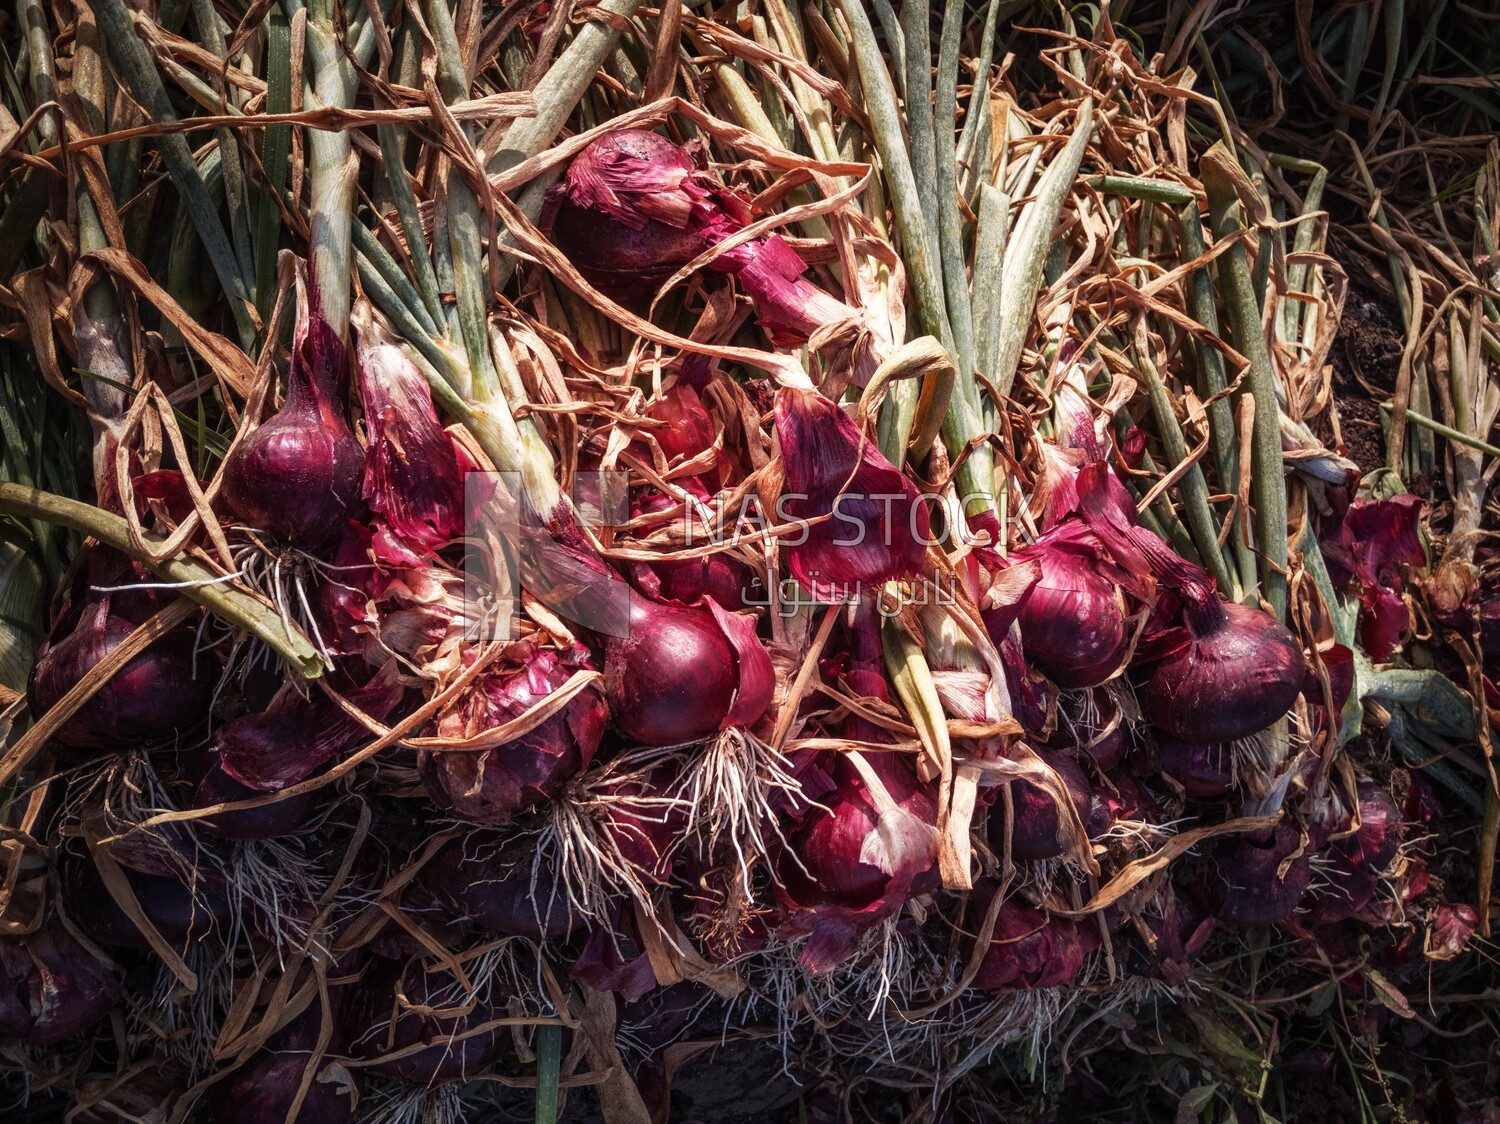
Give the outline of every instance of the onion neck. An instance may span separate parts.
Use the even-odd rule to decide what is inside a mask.
[[[1185,584],[1180,588],[1184,599],[1184,615],[1190,630],[1197,639],[1213,635],[1229,625],[1229,616],[1223,599],[1219,597],[1212,584],[1205,576],[1203,581],[1193,581]]]
[[[314,129],[309,131],[310,168],[310,253],[315,291],[321,295],[320,312],[339,340],[346,338],[350,312],[351,245],[354,195],[358,164],[349,132]],[[325,0],[315,0],[310,6],[306,32],[308,52],[312,66],[312,103],[309,107],[349,108],[353,101],[353,82],[349,64],[341,51],[333,25],[331,5]]]

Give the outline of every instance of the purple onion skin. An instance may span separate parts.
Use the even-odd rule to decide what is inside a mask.
[[[199,885],[196,895],[179,879],[139,873],[122,868],[136,899],[149,920],[167,943],[180,950],[192,942],[226,932],[231,921],[229,903],[218,893]],[[150,950],[150,942],[113,899],[91,860],[65,851],[59,862],[62,897],[71,919],[94,941],[104,947]]]
[[[507,855],[498,839],[482,838],[480,832],[447,843],[425,864],[417,877],[418,907],[428,904],[445,919],[469,921],[495,936],[516,936],[536,940],[566,937],[581,920],[570,908],[555,872],[546,865],[539,869],[533,886],[531,856],[513,848]]]
[[[1059,838],[1060,828],[1057,805],[1047,792],[1025,780],[1018,779],[1012,783],[1011,790],[1015,821],[1011,831],[1011,854],[1014,859],[1041,861],[1061,857],[1068,849],[1065,839]],[[1061,777],[1067,787],[1080,820],[1091,837],[1108,830],[1110,817],[1107,802],[1093,800],[1093,790],[1079,766],[1067,755],[1049,750],[1037,750],[1038,756]],[[1003,844],[1004,806],[998,800],[991,810],[991,841],[996,848]]]
[[[563,202],[559,209],[553,234],[558,246],[589,283],[604,294],[629,305],[647,298],[660,284],[709,246],[701,233],[676,228],[648,219],[638,231],[601,212]]]
[[[307,792],[256,808],[225,812],[196,821],[205,831],[224,839],[238,841],[253,841],[280,838],[295,833],[315,811],[318,801],[317,792]],[[266,794],[241,784],[215,764],[198,783],[194,793],[193,806],[197,808],[260,797]]]
[[[674,852],[687,827],[687,810],[676,805],[637,812],[626,802],[608,806],[604,827],[625,860],[650,879],[663,883],[671,873]],[[669,769],[659,769],[641,780],[617,780],[605,786],[603,795],[642,798],[662,795],[669,791],[673,778]]]
[[[860,774],[840,761],[834,768],[835,790],[819,798],[819,808],[812,809],[788,840],[796,857],[786,856],[777,864],[788,900],[803,908],[832,905],[851,910],[863,910],[877,902],[889,890],[893,876],[861,859],[867,839],[877,831],[879,815]],[[936,821],[936,808],[930,794],[900,761],[882,759],[886,755],[872,754],[867,758],[896,804],[927,824]],[[931,889],[931,871],[917,873],[912,880],[911,895]]]
[[[1261,842],[1250,836],[1229,841],[1217,849],[1215,862],[1205,885],[1213,914],[1221,923],[1235,927],[1254,927],[1275,924],[1290,917],[1307,888],[1310,876],[1310,864],[1305,853],[1291,863],[1284,878],[1277,878],[1278,867],[1300,846],[1300,834],[1295,826],[1284,821],[1277,825],[1268,841]]]
[[[1216,800],[1229,794],[1234,788],[1235,778],[1232,752],[1227,745],[1169,740],[1163,740],[1159,746],[1162,772],[1181,786],[1188,797],[1197,800]]]
[[[1040,565],[1040,577],[1021,610],[1019,621],[1025,655],[1058,686],[1071,689],[1095,686],[1109,678],[1120,665],[1128,642],[1122,598],[1118,588],[1097,571],[1095,564],[1082,553],[1062,549],[1048,550],[1039,548],[1033,553]]]
[[[47,1046],[77,1035],[97,1025],[124,995],[119,980],[59,924],[50,924],[25,937],[0,940],[0,1041],[17,1042],[27,1046]]]
[[[619,160],[644,162],[647,167],[632,165],[637,190],[689,198],[683,178],[695,171],[695,165],[683,150],[660,135],[643,130],[622,130],[598,139],[575,158],[558,193],[552,234],[558,247],[593,286],[614,298],[635,301],[646,297],[679,268],[691,261],[716,241],[684,210],[676,224],[645,215],[628,192],[615,193],[620,186],[610,169]]]
[[[313,552],[338,540],[347,513],[360,498],[366,455],[348,422],[341,401],[348,375],[348,349],[318,312],[300,308],[285,402],[277,413],[250,433],[231,453],[223,468],[223,497],[232,512],[247,525],[269,533],[282,543]]]
[[[1087,953],[1099,945],[1097,926],[1088,923],[1081,927],[1069,918],[1053,915],[1012,899],[1000,906],[990,946],[972,983],[977,990],[993,993],[1054,987],[1073,981],[1082,969]],[[991,886],[978,888],[974,898],[976,918],[982,918],[995,889]]]
[[[562,711],[516,739],[484,751],[423,751],[419,757],[419,770],[431,800],[438,807],[466,821],[484,826],[505,825],[521,812],[546,802],[591,762],[605,730],[610,712],[597,691],[588,688],[575,695]],[[466,697],[465,727],[490,728],[517,717],[541,702],[570,679],[571,667],[549,650],[534,653],[525,668],[511,675],[489,679]]]
[[[1375,895],[1380,875],[1389,867],[1401,844],[1403,833],[1402,817],[1391,796],[1373,782],[1362,778],[1358,786],[1361,825],[1355,835],[1333,840],[1325,851],[1332,864],[1327,884],[1309,891],[1302,906],[1308,911],[1310,924],[1325,925],[1352,917],[1361,911]]]
[[[321,1036],[324,1008],[317,1002],[270,1038],[266,1045],[230,1076],[211,1087],[207,1099],[215,1124],[281,1124],[291,1109],[308,1064]],[[328,1014],[332,1022],[332,1037],[295,1118],[296,1124],[340,1124],[353,1120],[364,1090],[365,1076],[363,1067],[343,1066],[332,1072],[328,1064],[346,1048],[350,1008],[357,994],[357,985],[344,981],[354,977],[364,953],[347,954],[329,969]]]
[[[819,600],[841,601],[890,579],[922,574],[929,564],[927,544],[933,541],[926,502],[910,479],[892,465],[839,405],[814,391],[785,386],[775,393],[775,436],[782,456],[785,482],[777,513],[780,519],[805,523],[788,542],[788,563],[793,576]]]
[[[628,740],[644,745],[667,746],[705,739],[719,730],[734,701],[738,683],[738,668],[735,650],[708,611],[663,604],[632,595],[629,634],[606,641],[605,678],[614,725]]]
[[[1084,722],[1081,715],[1075,715],[1075,721],[1071,728],[1062,723],[1047,740],[1048,745],[1064,748],[1075,748],[1081,754],[1086,754],[1100,771],[1108,772],[1114,769],[1123,758],[1128,747],[1127,728],[1119,713],[1118,706],[1103,687],[1089,688],[1084,697],[1088,702],[1094,717]]]
[[[208,1098],[215,1124],[282,1124],[291,1109],[312,1053],[301,1050],[263,1050],[228,1078],[213,1087]],[[297,1114],[291,1118],[294,1124],[345,1124],[354,1120],[364,1087],[364,1070],[359,1067],[341,1067],[336,1080],[322,1080],[315,1075]]]
[[[1148,717],[1170,737],[1185,741],[1228,742],[1259,733],[1287,713],[1300,692],[1305,670],[1302,652],[1291,632],[1261,610],[1213,599],[1219,611],[1210,605],[1199,621],[1190,607],[1187,615],[1192,641],[1160,662],[1146,687],[1144,702]]]
[[[814,811],[790,840],[798,859],[780,864],[780,875],[791,897],[806,905],[834,903],[853,909],[862,909],[878,900],[884,892],[890,877],[877,867],[858,860],[865,838],[875,829],[876,813],[862,789],[839,788],[819,801],[828,811]]]
[[[423,1014],[396,1006],[397,986],[407,1002],[415,1006],[452,1007],[458,1005],[440,993],[451,975],[424,972],[421,961],[412,961],[405,967],[390,963],[373,970],[364,982],[356,1010],[356,1025],[365,1028],[353,1045],[354,1055],[367,1060],[383,1057],[419,1044],[432,1043],[428,1048],[368,1067],[373,1073],[425,1086],[452,1080],[472,1078],[496,1061],[509,1035],[509,1027],[500,1026],[451,1043],[440,1041],[505,1016],[505,1009],[481,1002],[475,1003],[467,1015],[449,1018]]]
[[[193,632],[175,631],[153,643],[116,673],[52,736],[64,745],[81,749],[100,749],[147,741],[162,740],[199,725],[208,714],[213,686],[205,667],[195,668]],[[110,597],[106,595],[87,604],[72,632],[47,647],[35,663],[28,684],[28,706],[33,716],[41,716],[135,630],[133,621],[111,613]]]

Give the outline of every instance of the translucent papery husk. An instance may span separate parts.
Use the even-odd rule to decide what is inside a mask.
[[[26,936],[0,939],[0,1040],[19,1042],[27,1046],[47,1046],[84,1032],[98,1024],[124,995],[120,980],[109,968],[71,936],[60,924],[50,923]]]
[[[790,569],[800,584],[822,602],[846,601],[895,579],[920,576],[928,570],[927,550],[932,538],[927,506],[914,484],[893,466],[838,405],[815,391],[786,386],[777,392],[775,405],[776,431],[784,472],[783,494],[778,501],[779,515],[804,526],[786,542]]]
[[[375,738],[365,725],[324,694],[307,699],[288,692],[271,710],[238,718],[221,728],[215,740],[220,767],[233,779],[258,792],[274,792],[305,779],[365,741]],[[345,700],[377,722],[386,717],[400,702],[405,691],[395,661],[391,661],[366,684],[346,692]]]
[[[480,825],[500,825],[553,797],[592,761],[608,722],[608,711],[598,690],[591,684],[572,696],[559,711],[512,740],[484,748],[421,749],[417,766],[433,804],[460,819]],[[588,664],[588,653],[579,647],[563,652],[528,647],[519,656],[520,668],[482,677],[438,723],[438,737],[463,742],[529,714]]]
[[[362,493],[371,510],[386,522],[395,534],[418,550],[430,550],[462,535],[464,522],[464,488],[458,451],[438,420],[427,381],[416,366],[371,317],[363,319],[356,350],[362,403],[368,442]]]

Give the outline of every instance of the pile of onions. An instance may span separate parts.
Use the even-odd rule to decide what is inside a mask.
[[[199,1077],[179,1042],[153,1041],[137,980],[166,980],[164,1008],[203,982],[203,1037],[218,1048],[202,1105],[218,1120],[363,1120],[375,1095],[408,1104],[494,1074],[518,1024],[561,1010],[611,1082],[635,1066],[665,1107],[666,1045],[714,1002],[794,994],[812,1024],[844,1028],[877,1021],[847,999],[878,976],[876,1013],[924,1006],[973,968],[953,1012],[1042,1011],[1082,993],[1106,928],[1110,968],[1180,984],[1215,929],[1280,925],[1305,937],[1368,918],[1403,842],[1402,812],[1383,788],[1361,777],[1354,811],[1330,794],[1341,716],[1360,664],[1348,633],[1298,613],[1299,634],[1171,549],[1138,510],[1121,467],[1145,465],[1148,442],[1118,399],[1095,417],[1060,394],[1000,486],[1039,502],[973,512],[955,489],[987,440],[1004,447],[1031,406],[991,419],[983,435],[907,449],[873,402],[873,336],[904,338],[902,264],[866,221],[825,244],[766,233],[753,202],[663,135],[630,128],[582,146],[550,200],[552,237],[578,274],[534,240],[523,257],[639,310],[688,263],[707,257],[684,310],[709,302],[701,328],[672,356],[666,328],[620,358],[570,346],[570,293],[475,310],[473,261],[460,264],[466,173],[430,187],[417,218],[451,239],[438,260],[394,266],[366,243],[370,302],[381,280],[422,300],[408,320],[300,276],[284,402],[253,400],[206,499],[183,466],[146,472],[138,492],[150,535],[208,503],[221,509],[191,549],[222,572],[177,591],[125,556],[92,544],[26,684],[32,718],[53,706],[181,591],[225,618],[171,631],[132,658],[21,765],[42,856],[22,871],[44,905],[36,931],[0,939],[0,1039],[32,1048],[89,1038],[130,992],[136,1011],[119,1043],[156,1073]],[[1388,654],[1405,628],[1402,581],[1423,562],[1414,503],[1353,507],[1327,546],[1337,585],[1361,599],[1364,648]],[[129,794],[154,822],[128,824],[108,785],[48,783],[131,754],[176,765]],[[807,279],[833,252],[828,276],[868,300],[867,261],[880,260],[890,309],[853,308]],[[766,534],[677,550],[721,501]],[[774,348],[773,382],[744,377],[741,294]],[[586,524],[594,495],[606,470],[625,474],[629,517]],[[622,1017],[650,1049],[613,1059],[599,1029]],[[300,629],[319,655],[314,683],[277,658]],[[762,200],[826,182],[787,161]],[[507,636],[477,635],[512,591],[519,611]],[[475,589],[476,574],[514,564],[515,590]],[[1277,758],[1251,780],[1235,769],[1260,745]],[[250,586],[266,598],[230,613],[214,600]],[[1079,372],[1085,345],[1063,333],[1062,364]],[[1160,840],[1193,827],[1207,832],[1166,856]],[[481,520],[514,499],[513,534]],[[925,425],[944,369],[914,400]],[[321,236],[316,277],[334,260]]]

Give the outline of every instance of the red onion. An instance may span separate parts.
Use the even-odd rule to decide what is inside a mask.
[[[623,130],[598,139],[580,153],[551,197],[557,244],[590,283],[605,293],[629,300],[643,298],[679,269],[744,226],[753,217],[746,201],[697,168],[685,152],[659,135],[641,130]],[[858,321],[855,310],[801,278],[807,265],[778,235],[772,235],[740,244],[715,258],[709,269],[733,274],[756,306],[762,326],[779,346],[798,346],[831,326]]]
[[[1072,722],[1073,743],[1080,752],[1088,754],[1100,771],[1107,772],[1115,768],[1123,758],[1128,744],[1125,719],[1118,702],[1106,688],[1094,687],[1081,696],[1082,702],[1076,706]]]
[[[195,727],[206,718],[212,698],[213,675],[206,659],[200,668],[194,660],[194,632],[185,627],[160,638],[111,676],[53,736],[57,742],[77,748],[97,749],[166,739]],[[38,719],[160,607],[153,592],[143,591],[97,592],[79,589],[37,658],[27,684],[28,709]],[[133,582],[133,570],[121,556],[102,551],[89,556],[88,586],[115,586]]]
[[[237,444],[222,467],[222,494],[232,513],[250,527],[268,532],[282,542],[313,552],[331,545],[341,534],[345,515],[359,498],[365,455],[347,420],[343,404],[348,378],[346,345],[323,318],[314,290],[310,303],[299,284],[298,309],[285,401],[279,411],[254,429]]]
[[[1198,800],[1214,800],[1229,794],[1235,786],[1235,773],[1233,753],[1230,746],[1223,744],[1162,740],[1160,744],[1161,771],[1181,786],[1188,797]]]
[[[308,777],[364,741],[374,740],[368,729],[328,697],[318,694],[307,700],[290,693],[270,710],[237,718],[221,728],[215,740],[220,768],[234,780],[259,792],[277,791]],[[390,713],[404,694],[393,660],[366,685],[346,692],[346,700],[378,721]]]
[[[47,1046],[93,1028],[124,995],[119,980],[60,925],[53,922],[24,937],[0,939],[0,1041],[20,1043],[27,1046]]]
[[[615,993],[627,1002],[637,1001],[658,987],[659,983],[633,917],[621,912],[609,924],[601,925],[591,933],[570,970],[570,979],[583,981],[595,990]]]
[[[230,1076],[212,1087],[206,1100],[217,1124],[284,1124],[313,1055],[309,1048],[264,1048]],[[363,1068],[342,1065],[324,1057],[291,1124],[347,1124],[355,1119],[365,1082]]]
[[[887,581],[926,572],[928,545],[932,540],[927,509],[914,484],[879,452],[842,408],[816,391],[785,387],[776,393],[775,430],[783,461],[784,485],[776,520],[805,522],[800,532],[788,540],[789,565],[795,578],[820,601],[837,602],[856,597],[862,588],[875,588]]]
[[[361,491],[370,508],[402,539],[420,549],[433,549],[463,534],[463,480],[456,446],[439,423],[427,381],[415,365],[370,317],[359,329],[357,355],[361,397],[369,444]]]
[[[554,235],[558,245],[591,284],[610,295],[632,296],[649,292],[713,243],[705,227],[712,213],[711,196],[723,195],[725,207],[744,206],[733,196],[702,178],[688,154],[664,137],[644,130],[622,130],[600,138],[579,154],[549,201],[555,206]]]
[[[705,409],[695,388],[679,376],[646,411],[646,417],[664,424],[649,431],[670,465],[701,458],[713,451],[707,466],[695,474],[703,483],[706,492],[711,494],[719,488],[719,462],[722,456],[714,449],[719,431]]]
[[[1017,860],[1040,861],[1061,857],[1070,849],[1069,840],[1062,830],[1057,805],[1049,793],[1023,778],[1011,782],[1011,799],[1015,817],[1010,834],[1011,856]],[[1066,786],[1080,821],[1091,839],[1109,829],[1112,818],[1107,801],[1098,799],[1079,766],[1066,754],[1040,748],[1036,753],[1061,779]],[[1002,847],[1005,822],[1004,805],[997,801],[991,808],[990,831],[992,844],[997,848]]]
[[[672,559],[649,563],[632,563],[631,574],[635,585],[651,599],[692,606],[707,596],[730,610],[766,603],[759,578],[749,566],[723,552],[696,558]],[[651,492],[633,508],[632,515],[637,516],[655,511],[674,510],[679,506],[677,499]]]
[[[549,608],[595,633],[604,654],[605,693],[615,728],[630,741],[649,746],[668,746],[706,739],[721,730],[755,723],[769,706],[775,687],[775,671],[751,616],[727,611],[710,598],[693,607],[659,603],[641,595],[592,553],[568,515],[555,515],[550,523],[520,541],[523,584],[529,589],[545,591]]]
[[[815,975],[832,969],[855,951],[861,935],[873,925],[896,914],[909,898],[936,888],[936,807],[932,795],[894,754],[868,753],[864,761],[884,786],[890,802],[872,792],[867,777],[849,760],[841,756],[833,767],[834,791],[822,796],[787,839],[787,848],[777,856],[777,897],[792,916],[780,931],[783,937],[807,935],[800,962]]]
[[[1066,520],[1040,538],[1035,545],[1013,554],[1014,561],[1036,561],[1040,575],[1020,610],[1019,621],[1025,655],[1055,683],[1064,688],[1091,687],[1101,683],[1118,671],[1129,641],[1125,600],[1117,582],[1112,579],[1103,546],[1089,530],[1075,520]]]
[[[1263,611],[1223,600],[1214,591],[1213,580],[1200,568],[1174,554],[1159,538],[1137,524],[1134,506],[1107,464],[1093,461],[1078,470],[1077,487],[1083,517],[1123,570],[1135,574],[1149,574],[1180,596],[1186,629],[1170,643],[1158,636],[1159,662],[1145,690],[1145,708],[1152,721],[1174,739],[1228,743],[1266,729],[1289,710],[1301,691],[1305,667],[1300,646],[1290,631]]]
[[[1261,610],[1223,601],[1211,592],[1185,605],[1184,614],[1189,640],[1160,662],[1145,688],[1145,710],[1153,722],[1173,738],[1205,742],[1229,742],[1256,734],[1284,716],[1301,692],[1304,668],[1302,651],[1290,631]]]
[[[1099,946],[1098,926],[1091,918],[1078,925],[1072,919],[1044,912],[1013,897],[1003,903],[998,912],[990,945],[970,986],[989,993],[1056,987],[1074,980],[1081,971],[1088,952]],[[998,887],[985,879],[970,898],[969,925],[983,918]]]
[[[1284,875],[1277,874],[1282,864],[1302,846],[1301,834],[1294,825],[1283,820],[1264,839],[1248,836],[1223,842],[1218,848],[1205,886],[1214,916],[1223,923],[1239,927],[1263,926],[1283,921],[1292,914],[1308,885],[1311,870],[1307,855],[1302,854],[1288,864]]]
[[[366,977],[356,1004],[355,1025],[361,1029],[351,1049],[361,1059],[390,1058],[368,1067],[372,1072],[423,1086],[475,1077],[495,1061],[509,1036],[509,1027],[501,1026],[477,1029],[506,1016],[505,1008],[480,996],[465,995],[453,977],[439,967],[429,971],[422,960],[413,960],[404,965],[388,963],[377,966]],[[426,1043],[432,1044],[398,1058],[389,1056]],[[449,1014],[462,1008],[467,1013]]]
[[[687,825],[688,811],[679,804],[666,802],[677,780],[668,766],[653,770],[642,777],[624,777],[605,782],[596,789],[603,812],[602,827],[623,859],[648,882],[665,883],[671,872],[673,859]]]
[[[556,795],[562,785],[589,765],[600,742],[609,716],[603,700],[592,686],[575,694],[561,711],[515,739],[483,750],[422,750],[417,763],[432,803],[457,817],[481,825],[499,825]],[[522,716],[562,687],[576,670],[586,666],[587,653],[580,649],[560,654],[546,649],[527,652],[520,670],[484,676],[438,724],[441,737],[469,738]]]
[[[1306,903],[1312,924],[1328,924],[1351,917],[1363,910],[1375,894],[1380,876],[1389,868],[1402,842],[1403,826],[1401,814],[1391,796],[1368,778],[1361,778],[1358,783],[1360,826],[1354,834],[1333,840],[1325,850],[1326,867],[1323,882],[1309,890]]]
[[[606,638],[604,675],[614,726],[627,738],[642,745],[665,746],[701,740],[729,727],[749,725],[759,718],[770,704],[775,685],[775,672],[765,648],[756,635],[753,618],[726,611],[710,598],[703,608],[662,604],[631,593],[628,635]]]
[[[287,1119],[321,1036],[324,1010],[316,998],[312,1006],[271,1037],[267,1044],[227,1078],[213,1085],[205,1099],[217,1124],[280,1124]],[[346,1065],[334,1060],[346,1045],[347,1021],[356,990],[354,984],[329,985],[328,1014],[333,1024],[333,1035],[309,1085],[293,1124],[344,1124],[353,1120],[364,1090],[365,1069]]]
[[[305,792],[260,807],[223,812],[196,821],[205,831],[228,840],[249,841],[273,839],[292,834],[307,821],[318,805],[319,795],[315,792]],[[229,775],[216,764],[198,781],[191,806],[198,808],[240,801],[264,795],[258,791],[242,784]]]
[[[167,942],[179,950],[194,942],[227,932],[231,918],[229,902],[208,874],[198,879],[192,866],[185,870],[186,877],[145,874],[124,867],[120,868],[147,919]],[[105,947],[149,949],[151,943],[113,899],[91,859],[64,849],[58,863],[62,897],[70,917],[95,942]]]
[[[637,583],[652,599],[684,606],[696,604],[704,598],[711,598],[720,605],[734,609],[765,602],[759,579],[747,566],[720,553],[700,558],[668,561],[636,565],[635,574]]]
[[[574,913],[551,862],[543,862],[533,871],[533,856],[525,846],[508,846],[502,837],[477,830],[446,844],[424,864],[414,884],[419,894],[408,893],[402,905],[419,909],[430,903],[446,921],[470,921],[496,936],[521,936],[536,940],[567,936],[580,920]]]

